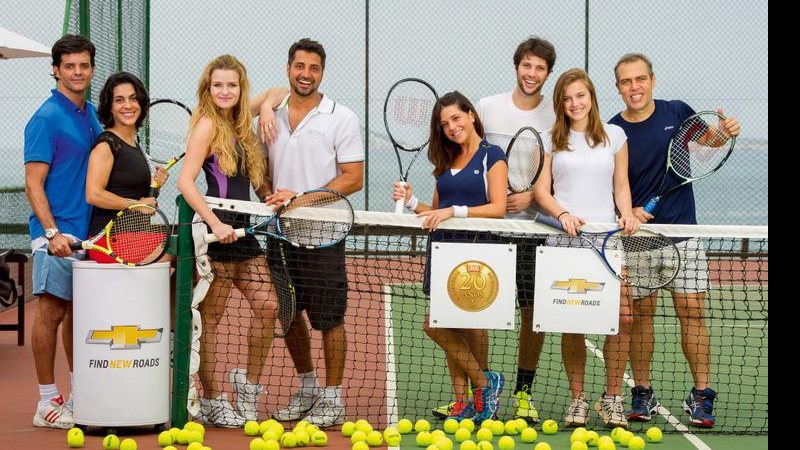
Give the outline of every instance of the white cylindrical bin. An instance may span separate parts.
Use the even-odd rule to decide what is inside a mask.
[[[169,422],[170,324],[169,263],[159,263],[141,267],[129,267],[118,264],[99,264],[93,261],[76,261],[73,265],[73,284],[74,290],[73,313],[74,372],[73,379],[74,420],[77,425],[109,427],[157,425]]]

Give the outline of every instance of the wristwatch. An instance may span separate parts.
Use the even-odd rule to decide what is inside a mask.
[[[57,228],[49,228],[45,230],[45,236],[47,240],[49,240],[53,239],[56,235],[60,233],[60,230]]]

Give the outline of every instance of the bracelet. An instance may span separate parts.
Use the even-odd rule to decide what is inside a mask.
[[[565,211],[567,210],[564,211],[557,216],[557,220],[560,220],[561,216],[563,216],[565,214],[569,214],[569,211]]]
[[[416,196],[412,194],[411,198],[406,202],[405,207],[411,211],[415,211],[417,207],[419,204],[419,200]]]
[[[468,215],[468,208],[467,206],[459,205],[453,205],[452,207],[454,211],[454,217],[459,218],[466,218]]]

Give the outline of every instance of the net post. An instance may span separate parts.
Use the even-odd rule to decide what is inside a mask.
[[[188,412],[187,407],[189,383],[189,359],[191,351],[191,320],[192,278],[194,267],[194,249],[190,223],[193,217],[194,212],[181,194],[175,199],[179,210],[178,219],[178,230],[177,253],[175,323],[174,358],[172,400],[172,426],[182,428],[188,419]]]

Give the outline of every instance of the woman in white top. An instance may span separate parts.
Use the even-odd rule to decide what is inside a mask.
[[[615,222],[629,234],[637,231],[640,224],[633,214],[628,175],[628,152],[624,130],[614,125],[604,124],[600,117],[594,86],[584,70],[571,69],[561,75],[556,84],[553,98],[556,121],[551,131],[544,136],[545,164],[535,188],[537,203],[546,213],[558,219],[569,236],[575,236],[586,222]],[[606,375],[606,390],[594,407],[608,427],[628,427],[624,412],[621,384],[627,360],[632,320],[631,316],[629,287],[623,285],[621,289],[619,334],[606,336],[604,348]],[[588,406],[583,389],[586,359],[586,351],[583,334],[564,334],[562,338],[562,356],[573,398],[564,420],[566,426],[585,426],[588,416]],[[615,207],[619,214],[616,218]]]

